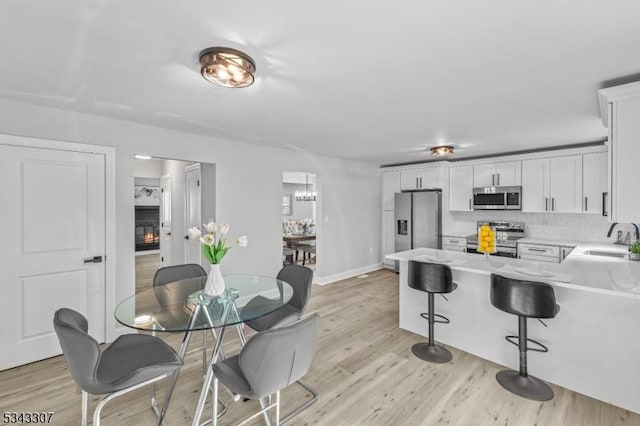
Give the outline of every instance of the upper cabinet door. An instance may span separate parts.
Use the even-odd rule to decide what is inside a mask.
[[[474,180],[474,166],[469,165],[467,166],[462,166],[452,167],[449,169],[450,189],[450,198],[449,202],[450,210],[455,211],[472,211],[472,199]]]
[[[545,212],[551,209],[549,197],[549,159],[543,158],[522,161],[522,212]]]
[[[582,155],[571,155],[569,156],[553,157],[549,159],[549,172],[550,188],[549,192],[551,201],[551,211],[555,212],[572,213],[577,213],[582,212],[583,207],[582,188]]]
[[[400,173],[400,185],[402,190],[410,190],[419,189],[419,181],[418,170],[414,169],[412,170],[402,170]]]
[[[439,178],[439,167],[430,167],[423,169],[419,170],[418,177],[419,189],[441,189],[442,185]]]
[[[522,182],[522,161],[511,161],[509,162],[501,162],[495,164],[495,186],[521,186]]]
[[[478,164],[473,166],[473,187],[489,187],[496,186],[495,168],[495,164],[491,163],[489,164]]]
[[[382,206],[383,210],[394,210],[394,194],[400,191],[400,171],[388,171],[382,173]]]
[[[604,195],[608,190],[608,153],[606,152],[583,154],[583,211],[587,213],[598,214],[602,215],[605,208],[602,204],[606,201]]]

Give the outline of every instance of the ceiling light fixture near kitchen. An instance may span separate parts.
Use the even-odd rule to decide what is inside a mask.
[[[137,154],[136,154],[133,156],[137,159],[142,160],[148,160],[152,159],[152,157],[147,155]]]
[[[199,60],[201,67],[201,74],[207,81],[220,86],[234,88],[240,88],[249,86],[253,84],[256,68],[253,59],[243,52],[231,48],[221,47],[212,47],[201,51]]]
[[[314,191],[310,191],[308,178],[308,174],[307,173],[306,178],[305,191],[301,192],[300,191],[296,191],[295,195],[296,201],[316,201],[317,199],[317,193]]]
[[[442,145],[440,146],[431,147],[430,149],[431,153],[432,156],[441,157],[446,156],[453,155],[454,151],[454,147],[450,145]]]

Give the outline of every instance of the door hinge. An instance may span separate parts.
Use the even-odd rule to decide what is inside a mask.
[[[200,187],[200,180],[197,180],[197,187]]]

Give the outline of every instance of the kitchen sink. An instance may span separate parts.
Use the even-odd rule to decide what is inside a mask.
[[[600,256],[618,258],[624,258],[628,255],[626,253],[617,251],[597,250],[587,250],[583,252],[585,255]]]

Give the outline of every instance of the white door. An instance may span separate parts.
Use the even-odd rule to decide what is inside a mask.
[[[478,164],[473,166],[473,187],[489,187],[497,185],[495,178],[495,164]]]
[[[172,221],[171,210],[172,206],[171,191],[172,178],[171,175],[166,175],[161,177],[161,189],[160,218],[161,225],[160,234],[160,248],[161,262],[162,266],[167,266],[172,265]]]
[[[557,212],[572,213],[582,212],[582,155],[573,155],[569,156],[554,157],[549,159],[549,175],[550,187],[549,191],[551,202],[551,211]]]
[[[603,204],[604,195],[608,190],[608,156],[607,152],[583,154],[583,188],[584,202],[583,210],[588,213],[598,214],[602,215],[605,207]]]
[[[419,184],[418,171],[416,170],[404,170],[400,172],[400,185],[402,190],[411,190],[419,188]]]
[[[394,197],[395,193],[400,192],[400,171],[391,171],[389,172],[382,172],[382,200],[383,210],[394,210]]]
[[[105,155],[15,146],[0,145],[0,248],[0,370],[58,355],[61,351],[52,325],[54,312],[61,307],[68,307],[80,312],[88,318],[89,332],[98,342],[105,342]]]
[[[185,229],[183,229],[185,241],[185,263],[192,263],[201,264],[201,249],[199,241],[193,241],[188,239],[187,230],[192,227],[196,227],[201,230],[202,219],[201,216],[201,172],[200,165],[196,164],[185,168],[185,177],[186,181],[185,188]]]
[[[451,167],[449,171],[450,175],[450,210],[455,211],[472,211],[473,181],[474,176],[473,174],[474,166],[467,166]]]
[[[418,173],[420,189],[441,189],[442,185],[439,178],[439,167],[431,167],[429,168],[421,169]]]
[[[522,212],[543,212],[550,211],[551,207],[549,197],[549,158],[522,160]]]
[[[383,239],[384,237],[383,245],[383,256],[382,263],[391,266],[395,266],[395,261],[386,259],[385,256],[391,254],[395,252],[395,246],[394,211],[383,211]]]
[[[501,162],[495,164],[495,182],[497,186],[520,186],[522,182],[521,177],[521,161],[511,161],[509,162]]]

